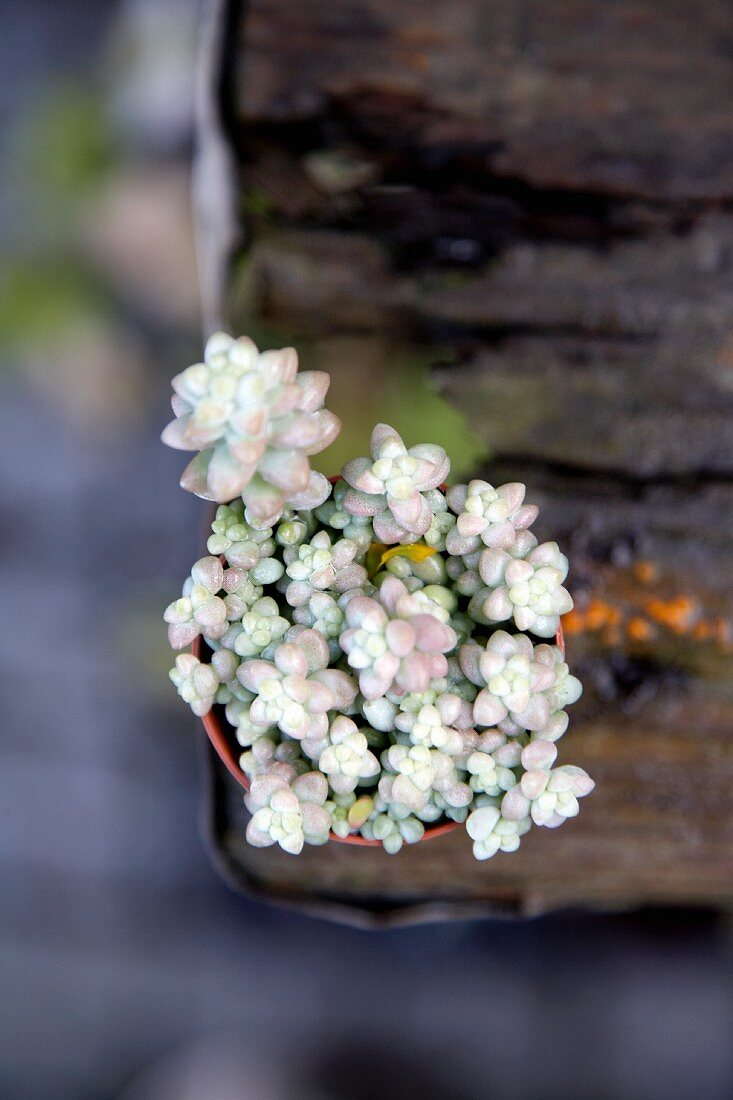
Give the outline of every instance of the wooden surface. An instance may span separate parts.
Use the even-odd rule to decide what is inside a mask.
[[[713,2],[520,2],[343,0],[294,6],[277,0],[255,0],[240,20],[229,68],[227,116],[240,173],[241,215],[248,246],[234,261],[227,310],[235,329],[264,323],[273,337],[297,342],[310,366],[327,368],[345,393],[415,357],[430,363],[441,392],[467,419],[491,455],[481,472],[496,480],[523,479],[542,510],[538,534],[558,538],[570,556],[577,609],[566,624],[570,660],[587,685],[561,749],[563,758],[588,768],[599,784],[577,819],[556,832],[533,830],[517,853],[476,866],[461,832],[394,857],[330,846],[296,859],[244,847],[235,815],[224,828],[225,844],[244,876],[281,895],[370,897],[503,905],[533,911],[570,902],[607,906],[662,902],[729,904],[733,898],[732,760],[733,702],[731,538],[733,534],[733,115],[730,8]]]

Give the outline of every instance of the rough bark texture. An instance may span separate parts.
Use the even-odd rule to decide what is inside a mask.
[[[354,372],[393,346],[431,359],[441,388],[485,442],[492,459],[483,472],[493,480],[521,478],[542,508],[540,533],[560,538],[571,557],[577,609],[566,625],[572,662],[587,684],[561,755],[589,769],[599,784],[578,818],[554,834],[534,829],[517,853],[476,866],[461,832],[394,857],[332,845],[297,859],[244,847],[236,827],[238,799],[220,825],[228,855],[243,876],[282,896],[340,897],[379,906],[437,900],[534,910],[564,904],[729,903],[733,895],[731,654],[733,470],[733,20],[728,6],[706,0],[594,2],[590,0],[453,0],[335,0],[330,4],[256,0],[242,12],[231,60],[228,119],[241,173],[242,218],[249,245],[234,267],[228,313],[238,329],[256,320],[308,349],[309,365],[331,364],[334,339],[348,347],[344,369]]]

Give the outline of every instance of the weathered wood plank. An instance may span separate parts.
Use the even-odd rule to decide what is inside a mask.
[[[297,342],[308,366],[332,371],[335,402],[398,392],[392,382],[412,362],[431,363],[439,390],[468,420],[492,457],[481,472],[497,481],[521,478],[542,510],[538,533],[559,539],[571,555],[576,609],[566,623],[570,659],[587,686],[561,750],[592,773],[599,784],[580,817],[552,836],[535,829],[517,854],[477,866],[461,833],[389,857],[332,845],[292,858],[244,845],[240,797],[220,801],[220,843],[241,880],[290,900],[335,899],[371,908],[433,903],[533,911],[564,904],[733,903],[733,692],[731,539],[733,535],[733,83],[730,66],[733,20],[727,8],[708,0],[623,0],[602,6],[587,0],[522,2],[338,0],[329,5],[253,0],[240,24],[230,110],[248,248],[234,266],[227,309],[235,329],[264,324],[273,338]]]
[[[438,157],[458,147],[476,149],[496,176],[521,179],[533,187],[645,197],[653,201],[717,200],[733,193],[733,128],[730,11],[716,0],[622,0],[604,5],[591,0],[545,0],[541,2],[454,0],[449,5],[436,0],[339,0],[330,4],[292,4],[282,0],[252,0],[238,55],[237,107],[242,124],[310,119],[340,122],[369,142],[410,157],[416,148],[435,152]]]

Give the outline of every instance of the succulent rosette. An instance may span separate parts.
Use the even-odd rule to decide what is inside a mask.
[[[183,476],[184,487],[218,503],[207,545],[209,555],[196,561],[178,599],[164,611],[171,645],[179,652],[170,679],[197,716],[216,712],[241,752],[240,767],[248,785],[249,842],[297,854],[306,845],[360,837],[394,854],[443,823],[464,822],[477,860],[515,850],[532,826],[555,828],[575,815],[594,783],[581,768],[555,763],[571,705],[582,693],[555,639],[561,616],[573,606],[565,586],[568,562],[555,542],[540,543],[530,529],[538,513],[519,482],[495,486],[483,479],[444,488],[451,464],[437,444],[407,445],[391,426],[379,423],[372,434],[370,455],[348,461],[334,484],[310,469],[309,456],[325,449],[338,432],[338,420],[322,407],[329,379],[318,372],[299,373],[293,349],[260,353],[251,341],[217,334],[208,340],[203,361],[174,379],[176,418],[163,435],[170,445],[200,451]]]
[[[258,527],[269,526],[279,519],[286,504],[310,510],[323,502],[328,494],[327,479],[311,470],[308,456],[319,453],[335,439],[341,427],[337,417],[322,407],[331,380],[325,372],[298,372],[298,356],[293,347],[260,353],[254,343],[246,337],[236,339],[218,332],[207,341],[203,362],[190,366],[173,380],[175,418],[163,432],[163,441],[174,448],[199,452],[181,476],[182,487],[204,498],[225,503],[241,495],[245,505],[247,521]]]

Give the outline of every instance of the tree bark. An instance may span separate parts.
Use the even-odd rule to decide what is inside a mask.
[[[728,6],[705,0],[593,2],[589,0],[453,0],[335,0],[327,4],[256,0],[240,8],[224,107],[236,161],[246,249],[233,260],[226,314],[239,332],[258,327],[305,350],[309,365],[340,371],[356,389],[375,363],[418,357],[433,364],[433,380],[486,446],[492,460],[477,471],[494,482],[522,479],[541,508],[539,536],[557,538],[570,556],[577,609],[565,622],[570,660],[587,687],[560,748],[562,758],[587,768],[598,784],[579,817],[554,834],[535,828],[517,853],[476,865],[461,831],[391,857],[332,844],[297,858],[245,846],[238,798],[227,801],[218,836],[236,876],[283,898],[336,899],[377,912],[421,903],[536,911],[559,905],[730,904],[733,893],[731,636],[733,475],[733,22]]]

